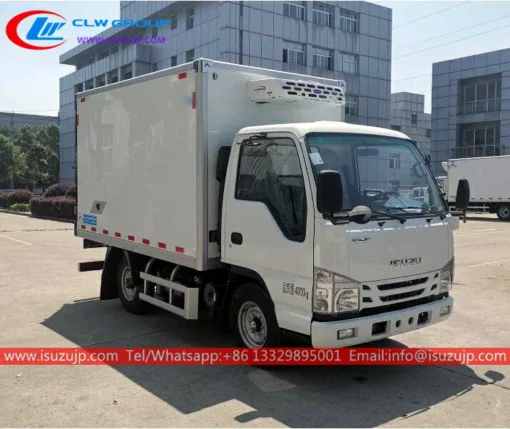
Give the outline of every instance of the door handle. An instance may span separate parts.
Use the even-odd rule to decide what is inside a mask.
[[[232,243],[237,245],[241,245],[243,241],[243,237],[241,233],[235,232],[234,231],[231,235],[231,241]]]

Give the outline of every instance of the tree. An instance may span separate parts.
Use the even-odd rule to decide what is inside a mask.
[[[13,146],[13,170],[14,184],[14,188],[24,188],[28,184],[27,177],[27,173],[26,158],[24,154],[22,153],[21,149],[14,145]]]
[[[58,126],[54,124],[39,127],[34,131],[36,131],[35,135],[35,139],[44,146],[47,147],[57,154],[59,153],[59,142],[60,134]]]
[[[48,160],[51,150],[44,146],[38,142],[34,142],[29,148],[25,155],[26,159],[27,175],[27,181],[34,186],[43,185],[47,185],[49,177],[48,168],[49,163]]]
[[[14,144],[21,149],[23,153],[27,153],[28,150],[34,145],[36,133],[34,127],[30,127],[29,125],[25,125],[19,129],[16,134],[13,140]]]
[[[35,141],[43,146],[46,150],[46,168],[45,172],[46,176],[46,183],[39,183],[42,185],[50,185],[59,182],[59,172],[60,168],[59,161],[59,128],[54,124],[40,127],[36,130],[35,137]]]
[[[13,166],[14,146],[8,137],[0,134],[0,187],[11,188],[13,184],[12,185],[13,175]]]
[[[8,137],[10,137],[12,133],[10,129],[7,126],[3,125],[1,126],[0,127],[0,135]]]
[[[59,182],[59,128],[54,124],[38,127],[23,126],[19,131],[10,134],[10,138],[6,136],[4,132],[10,133],[8,129],[0,128],[0,137],[4,140],[0,141],[0,184],[7,184],[11,187],[23,187],[27,185],[38,186],[47,186]]]

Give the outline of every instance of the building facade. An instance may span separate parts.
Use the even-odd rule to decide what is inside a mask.
[[[22,126],[26,125],[33,126],[42,126],[52,124],[57,124],[58,126],[59,119],[57,116],[35,115],[6,112],[0,112],[0,127],[6,127],[13,131],[19,130]]]
[[[433,64],[432,97],[432,161],[438,175],[446,174],[440,163],[452,158],[510,155],[510,48]]]
[[[60,79],[61,134],[61,182],[74,183],[75,149],[75,93],[184,63],[200,57],[229,62],[343,80],[347,81],[346,121],[388,128],[390,113],[391,44],[392,13],[390,9],[366,2],[242,2],[158,2],[120,1],[120,19],[169,19],[169,25],[159,28],[109,28],[98,35],[103,37],[124,36],[165,37],[165,43],[157,44],[110,45],[104,44],[82,44],[61,55],[60,64],[76,65],[76,71]]]
[[[418,145],[426,155],[431,156],[431,114],[424,112],[424,95],[420,94],[405,92],[400,92],[391,94],[391,124],[389,128],[402,132],[418,143]]]

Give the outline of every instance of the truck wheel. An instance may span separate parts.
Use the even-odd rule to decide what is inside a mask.
[[[119,263],[117,273],[117,283],[118,295],[124,308],[129,312],[133,314],[142,314],[146,303],[139,299],[139,291],[133,282],[131,270],[128,262],[125,256],[123,255]]]
[[[280,329],[278,325],[272,301],[264,291],[257,285],[247,283],[236,289],[232,298],[230,306],[230,324],[235,336],[236,342],[242,347],[256,348],[265,347],[278,347],[280,344]]]
[[[508,205],[500,205],[497,210],[497,215],[500,220],[505,221],[509,221],[510,219],[510,206]]]

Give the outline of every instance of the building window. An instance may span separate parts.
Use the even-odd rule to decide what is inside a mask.
[[[93,56],[89,57],[88,61],[88,65],[93,64],[95,62],[95,58],[96,57]]]
[[[191,8],[186,10],[186,30],[188,30],[194,27],[194,15],[195,17],[194,11],[195,13],[194,8]]]
[[[333,26],[333,7],[329,6],[318,3],[313,3],[313,22],[320,25],[327,26]]]
[[[123,80],[131,79],[133,76],[132,69],[132,65],[130,64],[131,65],[127,65],[122,68],[122,72]]]
[[[152,38],[156,38],[158,35],[158,28],[156,27],[152,27],[151,30],[151,36]]]
[[[194,59],[194,49],[193,49],[186,51],[186,62],[192,62]]]
[[[427,129],[426,132],[426,138],[431,138],[431,129]]]
[[[100,52],[98,55],[98,60],[101,60],[109,56],[110,52],[109,50],[107,50]]]
[[[400,169],[400,154],[390,154],[389,157],[389,168],[392,169]]]
[[[105,86],[106,82],[106,78],[104,74],[98,77],[98,87],[100,87]]]
[[[356,74],[358,69],[358,56],[356,55],[355,55],[342,52],[339,53],[340,57],[340,71],[347,73]]]
[[[400,133],[401,129],[401,126],[399,125],[390,125],[390,129],[392,130],[399,131]]]
[[[468,85],[464,87],[463,96],[463,105],[459,112],[462,114],[468,114],[498,111],[501,109],[500,104],[500,82],[495,81],[474,85]]]
[[[89,90],[94,88],[94,86],[93,79],[91,79],[85,82],[85,86],[84,90]]]
[[[358,116],[358,97],[353,95],[346,95],[345,114],[349,116]]]
[[[114,71],[110,72],[110,83],[113,83],[118,82],[119,78],[118,77],[118,70],[112,70]]]
[[[498,131],[496,127],[478,128],[470,127],[463,130],[462,139],[462,146],[460,156],[465,157],[500,156],[500,149],[498,135]]]
[[[333,56],[332,50],[319,48],[314,46],[313,51],[313,67],[316,68],[328,70],[333,70],[332,54]]]
[[[79,92],[82,92],[83,90],[83,83],[81,83],[76,85],[75,86],[75,91],[74,89],[75,94]]]
[[[171,67],[177,66],[177,55],[175,55],[171,57]]]
[[[417,114],[411,114],[411,118],[412,124],[417,124]]]
[[[157,70],[157,63],[152,63],[154,64],[151,64],[150,68],[150,72],[156,72]]]
[[[340,30],[356,33],[358,32],[359,15],[356,13],[342,9],[340,9]]]
[[[283,5],[283,12],[284,16],[286,16],[297,19],[304,20],[305,16],[305,2],[301,1],[303,2],[284,2]]]
[[[400,187],[400,181],[396,180],[398,181],[389,181],[390,189],[393,191],[398,192]]]
[[[283,62],[290,64],[305,65],[305,48],[303,44],[292,42],[284,42],[283,55]]]
[[[175,15],[170,18],[170,26],[171,30],[173,30],[177,28],[177,16]]]

